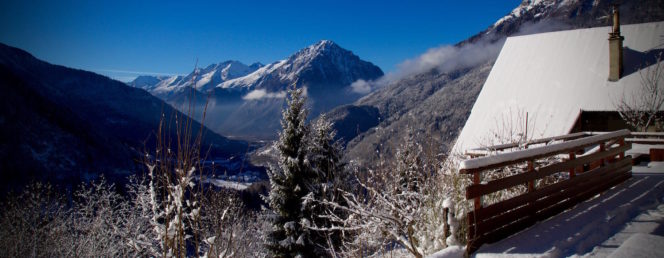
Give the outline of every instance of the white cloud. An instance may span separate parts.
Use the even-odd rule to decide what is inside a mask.
[[[448,73],[457,70],[475,66],[496,57],[502,47],[504,40],[492,43],[482,42],[460,46],[446,45],[429,49],[428,51],[414,58],[406,60],[397,65],[397,70],[389,73],[373,81],[368,81],[358,80],[351,85],[353,91],[360,93],[368,93],[371,91],[402,79],[406,77],[427,72],[435,68],[442,73]]]
[[[266,90],[262,89],[258,89],[250,92],[246,95],[242,97],[245,100],[258,100],[264,98],[283,98],[287,95],[284,91],[274,92],[266,92]]]
[[[460,47],[449,45],[442,46],[430,49],[423,54],[413,59],[409,59],[398,65],[397,77],[402,78],[407,75],[416,74],[428,71],[435,68],[444,73],[451,72],[455,70],[471,67],[487,61],[497,56],[505,41],[501,41],[494,43],[479,42],[474,44],[467,44]]]
[[[470,68],[496,58],[500,52],[505,41],[505,38],[494,41],[490,41],[486,39],[473,43],[466,44],[462,46],[446,45],[433,48],[418,56],[404,61],[397,65],[396,71],[391,72],[376,80],[368,82],[372,90],[386,85],[412,75],[423,73],[435,68],[442,73],[448,73],[459,69]],[[557,21],[545,21],[547,22],[530,23],[522,24],[518,32],[512,36],[524,35],[569,29],[570,26]]]
[[[351,84],[351,88],[353,92],[359,93],[362,94],[366,94],[370,92],[371,91],[371,87],[370,83],[364,80],[360,79]]]

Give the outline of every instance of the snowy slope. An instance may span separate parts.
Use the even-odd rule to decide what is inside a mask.
[[[608,82],[608,37],[609,27],[603,27],[520,36],[508,38],[486,82],[456,143],[454,149],[462,151],[485,144],[506,125],[520,123],[518,114],[529,114],[528,133],[538,137],[546,137],[565,134],[569,132],[581,110],[594,111],[606,111],[615,110],[615,104],[625,93],[628,97],[640,85],[641,79],[637,69],[645,64],[649,56],[662,52],[661,37],[664,33],[664,22],[622,26],[621,30],[624,37],[625,57],[625,75],[617,82]]]
[[[269,74],[273,72],[284,65],[287,60],[281,60],[260,68],[253,72],[245,76],[226,81],[216,86],[218,87],[225,88],[245,87],[256,84],[260,79]]]
[[[533,15],[533,17],[540,17],[544,15],[554,9],[562,8],[571,4],[575,1],[561,0],[524,0],[518,7],[514,9],[508,14],[502,18],[498,19],[493,25],[494,28],[498,27],[504,24],[504,23],[508,23],[519,18],[525,14]],[[596,6],[599,1],[595,1],[592,6]]]
[[[175,91],[183,80],[183,76],[156,77],[148,76],[140,76],[132,82],[134,87],[142,88],[146,90],[154,95],[158,96],[163,94],[167,94],[170,92]],[[146,84],[141,87],[136,81],[145,77],[145,81],[151,79],[151,81],[156,82],[153,84]]]

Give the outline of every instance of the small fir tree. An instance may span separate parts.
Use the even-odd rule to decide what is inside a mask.
[[[307,160],[306,141],[308,130],[305,119],[307,115],[305,104],[306,99],[302,90],[292,86],[289,90],[288,108],[282,113],[283,117],[281,122],[283,130],[279,136],[277,147],[279,154],[278,167],[273,167],[268,171],[271,187],[267,201],[272,212],[270,219],[272,226],[271,230],[268,234],[266,246],[274,257],[315,257],[314,247],[305,224],[306,220],[302,205],[302,198],[309,193],[310,185],[315,176]]]

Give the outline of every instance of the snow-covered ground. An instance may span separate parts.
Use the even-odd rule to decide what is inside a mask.
[[[237,190],[243,190],[250,186],[253,182],[245,182],[231,181],[219,179],[207,179],[206,182],[218,187]]]
[[[574,208],[535,225],[508,238],[495,243],[482,246],[475,254],[476,257],[566,257],[570,256],[585,257],[606,257],[612,254],[617,257],[663,257],[664,251],[664,205],[664,167],[659,163],[654,162],[645,167],[634,167],[632,178],[606,192],[578,205]]]
[[[259,172],[250,170],[248,171],[244,171],[241,173],[230,175],[225,174],[203,179],[205,183],[209,183],[217,187],[237,190],[241,191],[247,188],[252,184],[261,180],[262,180]]]
[[[612,254],[617,257],[641,257],[635,254],[647,254],[646,257],[664,257],[664,203],[642,212],[627,223],[625,227],[620,231],[606,240],[601,244],[596,246],[590,253],[583,255],[587,257],[606,257]]]
[[[465,248],[458,246],[451,246],[449,247],[444,249],[433,254],[429,256],[426,257],[428,258],[457,258],[464,257],[465,252]]]

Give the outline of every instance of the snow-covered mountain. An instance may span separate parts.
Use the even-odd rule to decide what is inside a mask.
[[[382,70],[371,63],[363,60],[353,53],[328,40],[322,40],[295,53],[285,59],[264,66],[260,64],[245,66],[235,61],[212,65],[183,77],[176,76],[168,77],[140,76],[129,85],[142,88],[163,99],[176,107],[185,107],[193,92],[195,102],[201,105],[207,102],[207,112],[206,125],[221,134],[248,138],[273,139],[280,127],[279,123],[280,115],[287,89],[291,85],[306,87],[311,107],[311,117],[343,104],[351,103],[364,95],[364,93],[354,91],[350,84],[358,80],[373,80],[383,75]],[[211,97],[208,102],[206,95]]]
[[[220,63],[209,65],[208,67],[196,69],[186,76],[157,76],[145,75],[139,76],[133,81],[129,83],[132,86],[144,89],[156,96],[166,99],[191,87],[201,92],[206,92],[226,81],[245,76],[257,70],[264,65],[260,63],[255,63],[250,65],[246,65],[238,61],[231,60]]]
[[[233,88],[242,87],[252,89],[263,89],[268,92],[272,92],[284,90],[284,85],[289,85],[296,82],[309,88],[326,85],[331,85],[344,88],[359,79],[374,79],[384,74],[377,66],[362,60],[351,52],[328,40],[322,40],[315,44],[300,50],[287,59],[276,62],[262,68],[247,76],[224,82],[218,87],[225,88]]]

